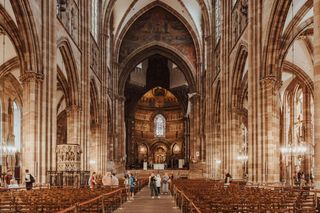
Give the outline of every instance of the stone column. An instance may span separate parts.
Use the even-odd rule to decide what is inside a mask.
[[[123,96],[119,96],[117,101],[118,103],[118,113],[117,113],[119,116],[118,131],[119,129],[118,136],[119,150],[117,150],[119,154],[118,159],[121,161],[123,161],[126,153],[126,139],[127,133],[126,135],[125,118],[124,110],[125,106],[125,97]]]
[[[101,66],[102,76],[101,97],[101,110],[100,108],[101,116],[101,135],[100,139],[101,147],[101,171],[99,171],[103,174],[106,172],[107,168],[108,157],[110,157],[108,143],[109,145],[109,128],[108,123],[110,122],[107,120],[112,118],[108,117],[108,109],[109,111],[108,104],[109,92],[108,87],[111,85],[108,85],[108,71],[107,60],[102,60]],[[102,32],[101,37],[101,46],[104,48],[101,48],[101,58],[107,59],[108,42],[109,37],[106,34],[106,32]]]
[[[261,80],[261,95],[262,103],[261,101],[262,119],[262,139],[259,145],[261,149],[262,155],[259,157],[263,163],[262,167],[263,177],[263,182],[270,183],[280,182],[280,167],[279,163],[280,157],[280,145],[279,141],[280,137],[280,105],[278,96],[281,83],[276,79],[272,77],[267,77]]]
[[[221,27],[221,38],[220,42],[221,62],[221,71],[220,75],[221,83],[220,93],[221,107],[221,124],[220,122],[221,128],[221,143],[223,147],[222,165],[224,173],[228,172],[231,173],[232,163],[232,151],[231,153],[232,146],[232,142],[230,136],[230,131],[229,131],[231,127],[230,122],[229,104],[230,90],[230,58],[229,56],[231,48],[231,44],[230,39],[232,35],[231,29],[230,24],[231,26],[231,12],[230,7],[231,9],[230,1],[221,1],[221,12],[222,16]]]
[[[124,158],[126,153],[125,150],[125,143],[126,131],[124,122],[125,122],[124,116],[124,112],[125,96],[115,95],[116,99],[115,108],[115,132],[114,141],[115,139],[114,146],[114,155],[115,165],[114,163],[115,168],[114,168],[117,172],[118,173],[123,171],[120,171],[124,169]]]
[[[81,155],[81,171],[87,171],[89,166],[88,159],[88,147],[90,131],[90,74],[91,70],[90,65],[90,54],[92,54],[90,50],[91,49],[90,44],[91,40],[90,29],[91,18],[90,17],[90,11],[91,1],[79,0],[80,25],[78,30],[79,34],[79,47],[81,51],[81,56],[80,63],[77,70],[79,74],[79,83],[77,86],[79,90],[78,99],[73,106],[69,106],[68,124],[69,126],[69,120],[74,120],[74,123],[72,125],[72,131],[70,134],[72,141],[69,141],[69,134],[68,137],[68,143],[73,143],[80,144],[82,154]],[[96,71],[99,73],[99,65]],[[100,62],[98,57],[98,64]],[[100,51],[98,56],[100,56]],[[76,134],[76,129],[78,131]]]
[[[304,168],[303,170],[307,179],[307,181],[309,181],[311,170],[311,153],[313,145],[312,125],[311,102],[311,91],[309,91],[305,86],[304,90],[303,105],[303,114],[304,112],[303,119],[303,125],[304,133],[303,135],[305,143],[307,147],[308,148],[307,153],[304,157],[305,158],[304,163]]]
[[[239,158],[240,154],[244,155],[246,153],[241,153],[242,143],[243,143],[241,135],[240,122],[239,118],[240,120],[239,112],[240,110],[235,107],[230,112],[231,116],[230,121],[230,125],[231,127],[230,132],[231,138],[230,136],[231,142],[230,146],[231,156],[231,163],[230,167],[231,169],[230,171],[234,179],[239,179],[243,178],[243,172],[242,168],[244,161],[240,160]]]
[[[200,95],[196,94],[198,95],[191,96],[193,97],[190,99],[191,103],[191,113],[189,118],[190,130],[190,152],[191,162],[192,160],[194,164],[195,163],[199,161],[201,156],[200,157],[201,151],[201,145],[199,135],[200,135],[199,122],[200,116],[199,109],[200,99]]]
[[[249,1],[248,24],[248,91],[248,156],[248,170],[249,180],[255,182],[262,182],[262,167],[263,163],[259,157],[261,153],[259,138],[260,136],[259,131],[259,127],[261,124],[259,111],[260,107],[259,106],[260,102],[259,95],[259,74],[261,70],[262,47],[260,42],[262,39],[262,23],[261,16],[262,8],[261,1]]]
[[[31,71],[26,71],[20,78],[23,85],[23,97],[22,120],[22,170],[23,168],[22,175],[25,169],[29,169],[30,172],[36,176],[38,176],[38,166],[39,160],[37,157],[37,152],[39,144],[39,135],[40,131],[39,122],[39,93],[42,81],[43,81],[43,76]]]
[[[189,164],[190,160],[190,121],[188,117],[185,117],[184,120],[184,131],[185,129],[184,136],[184,148],[185,158],[185,162]]]
[[[314,36],[313,40],[314,54],[314,133],[315,147],[314,151],[315,151],[314,155],[315,159],[315,165],[314,176],[315,176],[314,180],[317,187],[320,187],[320,0],[314,0]]]
[[[70,144],[80,144],[80,136],[79,132],[80,128],[80,121],[79,116],[80,109],[79,107],[75,105],[71,105],[66,108],[67,116],[67,143]]]
[[[44,13],[41,13],[42,34],[41,38],[41,61],[42,69],[45,77],[40,91],[41,93],[41,103],[42,107],[39,116],[41,120],[40,129],[41,127],[40,144],[38,147],[39,165],[39,176],[37,180],[42,183],[46,183],[46,175],[47,171],[56,171],[56,157],[57,113],[57,73],[57,53],[58,49],[56,44],[57,40],[56,24],[57,20],[56,15],[56,1],[41,1],[41,6]]]

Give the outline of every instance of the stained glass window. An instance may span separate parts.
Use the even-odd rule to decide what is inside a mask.
[[[215,38],[216,42],[218,42],[221,36],[221,0],[216,0],[215,3]]]
[[[296,94],[295,112],[295,123],[296,138],[297,142],[300,142],[300,140],[303,135],[303,93],[301,89],[299,89]]]
[[[164,137],[165,135],[165,117],[163,115],[159,114],[157,115],[156,115],[154,119],[155,133],[155,137]]]
[[[91,32],[93,36],[96,41],[98,40],[98,12],[99,4],[99,0],[92,0],[91,11],[92,15],[91,13]]]

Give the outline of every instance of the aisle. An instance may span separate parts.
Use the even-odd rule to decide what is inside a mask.
[[[175,207],[175,204],[173,199],[172,196],[168,195],[161,195],[160,199],[156,198],[152,199],[150,195],[150,191],[148,187],[144,187],[141,191],[136,194],[134,199],[135,200],[126,202],[122,207],[122,209],[118,209],[115,213],[176,213],[181,212],[178,210],[180,209]]]

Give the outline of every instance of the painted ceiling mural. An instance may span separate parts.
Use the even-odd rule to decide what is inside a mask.
[[[173,47],[178,50],[184,55],[185,55],[192,64],[195,65],[196,55],[194,45],[192,38],[187,29],[176,17],[161,7],[156,7],[151,9],[147,12],[138,18],[135,22],[130,28],[126,34],[123,40],[120,51],[120,63],[127,56],[135,50],[140,47],[146,44],[146,40],[148,42],[157,41],[165,43]]]

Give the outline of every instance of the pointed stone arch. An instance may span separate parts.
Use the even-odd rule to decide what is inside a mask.
[[[17,0],[10,0],[12,8],[14,12],[19,30],[23,43],[25,54],[24,56],[25,60],[25,71],[31,72],[30,71],[41,74],[43,73],[40,61],[41,55],[40,57],[41,52],[40,48],[39,39],[37,32],[35,21],[33,16],[29,1],[27,0],[15,1]]]
[[[20,67],[20,61],[18,57],[15,57],[10,59],[0,66],[0,78],[6,75],[11,72],[11,71]]]
[[[261,68],[260,78],[263,79],[266,77],[274,77],[280,80],[281,76],[280,68],[277,62],[278,61],[281,42],[281,37],[285,23],[288,11],[290,7],[292,0],[276,0],[273,4],[270,16],[268,23],[266,40],[264,46],[264,51],[262,69]]]
[[[68,81],[63,73],[59,67],[57,67],[57,78],[59,85],[60,87],[61,85],[62,92],[63,90],[65,101],[66,99],[66,104],[67,106],[71,106],[72,105],[71,96],[71,89],[70,89]]]
[[[27,61],[25,57],[26,53],[25,46],[22,41],[23,41],[19,33],[19,30],[15,23],[7,12],[1,4],[0,5],[0,26],[5,32],[10,39],[13,45],[18,56],[18,62],[20,66],[22,73],[27,69],[26,66],[26,61]]]
[[[91,117],[91,122],[95,122],[93,123],[98,124],[99,122],[99,95],[97,87],[94,79],[92,78],[90,81],[90,111],[92,110],[91,115],[94,117]]]
[[[293,27],[292,31],[288,32],[287,31],[288,35],[284,35],[283,40],[282,38],[283,43],[281,46],[279,65],[281,66],[281,70],[286,57],[287,53],[291,46],[299,35],[303,34],[305,32],[309,29],[313,30],[313,17],[310,17],[301,23],[300,25],[296,26]]]
[[[166,4],[160,1],[154,1],[148,5],[144,8],[141,10],[148,10],[156,6],[162,6],[164,7],[177,17],[183,22],[189,31],[193,38],[196,47],[197,54],[197,58],[201,58],[201,45],[200,39],[185,19],[185,18],[181,16],[178,12]],[[110,33],[109,31],[110,29],[110,23],[112,19],[112,12],[114,5],[116,1],[108,1],[110,2],[105,2],[105,4],[103,5],[102,32],[106,34],[106,35]],[[204,20],[204,30],[205,36],[208,36],[212,31],[210,25],[210,19],[208,9],[206,5],[203,0],[197,0],[201,8],[203,20]],[[139,17],[134,16],[130,19],[136,19]],[[140,15],[135,14],[140,17],[141,13],[140,12]],[[115,51],[115,53],[116,53],[120,51]],[[130,20],[128,23],[132,22]]]
[[[149,4],[140,10],[139,13],[135,14],[127,23],[124,27],[119,36],[119,38],[116,42],[114,54],[116,56],[115,60],[120,63],[120,52],[123,42],[123,40],[129,30],[139,18],[146,14],[151,10],[157,7],[159,7],[163,9],[167,12],[172,15],[180,21],[184,26],[187,30],[193,41],[193,44],[195,52],[195,62],[196,64],[200,62],[201,56],[201,48],[199,39],[187,20],[183,17],[176,11],[172,8],[166,4],[160,1],[156,1]]]
[[[22,86],[15,76],[11,73],[7,73],[4,77],[5,81],[10,82],[10,83],[15,90],[17,96],[16,97],[18,100],[18,104],[19,102],[21,109],[23,105],[22,96],[23,98],[23,90]]]
[[[232,96],[230,97],[231,99],[232,107],[236,107],[236,108],[240,107],[239,105],[241,96],[242,84],[245,65],[248,57],[248,52],[247,45],[245,44],[240,44],[237,51],[235,63],[233,69],[232,78],[231,83],[232,81]]]
[[[220,111],[221,95],[221,84],[220,80],[218,80],[216,86],[214,96],[214,112],[213,116],[214,115],[212,120],[215,125],[213,126],[215,126],[220,123]]]
[[[152,42],[141,47],[136,50],[126,58],[120,66],[119,89],[119,94],[124,95],[125,83],[130,73],[138,63],[151,56],[157,54],[161,55],[169,59],[177,65],[184,74],[186,79],[189,86],[189,92],[196,92],[196,83],[194,77],[195,69],[181,53],[177,50],[173,48],[166,44],[158,42]]]
[[[66,69],[68,86],[70,89],[69,93],[70,97],[69,105],[79,106],[80,105],[79,96],[79,79],[75,60],[70,43],[69,42],[65,37],[58,42],[58,48],[62,56],[63,62],[65,65]]]
[[[311,93],[313,97],[314,91],[314,86],[313,81],[301,68],[294,64],[288,61],[284,61],[282,67],[283,71],[286,71],[291,73],[294,74],[300,83],[300,84],[304,86],[311,92]]]

